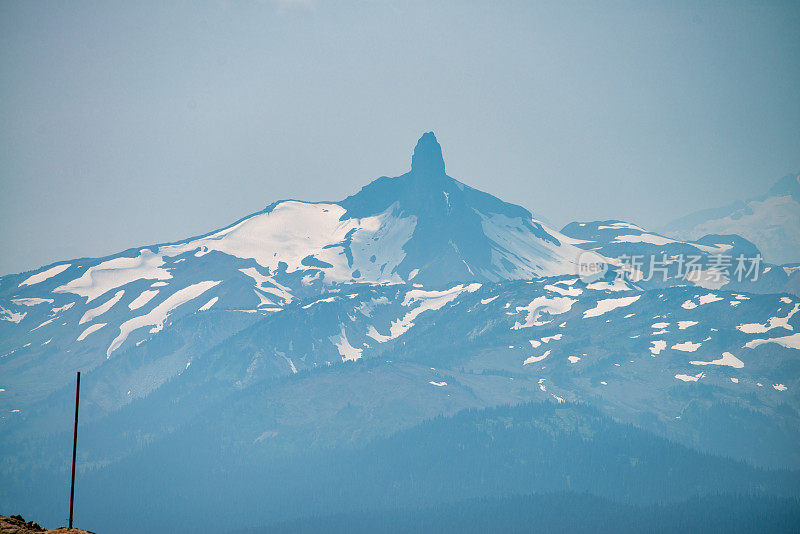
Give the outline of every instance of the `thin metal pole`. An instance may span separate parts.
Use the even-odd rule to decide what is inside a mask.
[[[75,407],[74,428],[73,443],[72,466],[70,497],[69,518],[69,529],[72,529],[73,523],[73,511],[74,495],[75,477],[76,455],[78,424],[79,403],[80,387],[80,371],[77,372],[76,396]]]

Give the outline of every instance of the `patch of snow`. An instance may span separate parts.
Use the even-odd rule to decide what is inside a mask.
[[[702,305],[719,301],[723,300],[722,298],[713,293],[709,293],[699,297],[699,305]]]
[[[780,327],[791,331],[793,328],[789,321],[798,310],[800,310],[800,302],[793,307],[786,317],[773,317],[769,318],[767,324],[754,323],[738,325],[736,328],[742,332],[751,334],[756,333],[764,333],[775,328]]]
[[[695,325],[699,323],[696,321],[678,321],[678,326],[680,330],[683,330]]]
[[[330,340],[336,347],[341,357],[343,362],[350,361],[356,361],[362,357],[363,349],[353,347],[348,340],[343,326],[343,324],[339,335],[331,337]]]
[[[728,366],[739,369],[744,367],[744,363],[739,359],[729,352],[724,352],[721,358],[711,361],[690,361],[690,364],[695,365],[713,365]]]
[[[20,283],[18,287],[28,286],[40,283],[61,273],[71,266],[71,264],[60,264],[62,265],[57,265],[46,270],[35,274],[29,277]]]
[[[428,383],[435,386],[440,387],[447,386],[447,382],[441,381],[443,382],[429,381]]]
[[[778,391],[783,391],[787,390],[787,387],[783,384],[773,384],[773,388]]]
[[[208,301],[208,302],[199,308],[198,311],[205,311],[209,309],[213,306],[215,305],[219,298],[220,297],[216,296],[212,298]]]
[[[745,344],[745,348],[754,348],[763,344],[770,343],[775,343],[787,348],[800,349],[800,333],[796,333],[788,336],[766,339],[757,339],[750,341]]]
[[[91,321],[110,310],[122,297],[125,291],[124,290],[120,290],[110,299],[104,303],[96,307],[86,311],[79,321],[79,324],[83,324]]]
[[[548,313],[552,315],[556,315],[564,313],[570,310],[572,306],[577,300],[567,297],[555,297],[539,296],[532,300],[528,306],[515,308],[517,312],[524,311],[528,311],[524,323],[516,322],[512,329],[518,329],[541,325],[547,323],[539,321],[542,313]]]
[[[568,358],[569,362],[573,364],[576,363],[581,360],[581,358],[576,356],[569,356]]]
[[[151,300],[158,294],[158,290],[144,290],[141,294],[134,299],[128,306],[131,310],[135,310],[140,308],[146,304]]]
[[[623,291],[629,291],[632,289],[623,279],[619,278],[615,278],[612,282],[600,281],[591,283],[587,285],[587,289],[598,291],[610,291],[614,292]]]
[[[333,296],[335,297],[330,297],[324,298],[302,306],[303,309],[308,309],[317,304],[322,303],[330,303],[335,301],[337,297]]]
[[[656,340],[651,342],[653,346],[649,348],[653,356],[658,355],[662,351],[666,349],[667,345],[666,341],[662,340]]]
[[[99,330],[104,327],[108,323],[97,323],[90,326],[83,331],[78,337],[75,341],[81,341],[85,339],[89,335]]]
[[[638,300],[642,295],[635,295],[637,296],[604,299],[598,300],[595,307],[583,312],[583,318],[587,318],[596,317],[621,307],[629,306]]]
[[[75,302],[71,302],[63,306],[55,308],[53,308],[51,313],[50,316],[55,316],[62,312],[67,310],[71,308],[75,305]]]
[[[535,363],[544,360],[551,352],[551,350],[547,350],[543,355],[536,357],[532,356],[528,358],[523,362],[523,366],[531,363]]]
[[[621,221],[617,221],[608,225],[601,225],[597,227],[597,230],[612,229],[631,229],[636,230],[642,232],[646,232],[646,230],[634,224]],[[584,226],[586,224],[580,224],[580,226]]]
[[[21,298],[11,299],[14,304],[31,307],[44,303],[48,303],[52,304],[54,301],[53,299],[49,299],[34,297],[29,297],[25,298]]]
[[[683,342],[675,344],[671,347],[672,349],[687,352],[693,352],[697,350],[703,343],[694,343],[690,341],[685,341],[687,342]]]
[[[544,286],[544,289],[565,296],[580,296],[583,292],[581,289],[571,286],[564,288],[557,285],[550,284]]]
[[[637,235],[623,235],[614,237],[614,242],[623,243],[646,243],[656,245],[664,245],[672,243],[677,243],[677,241],[655,234],[644,233]]]
[[[6,309],[0,305],[0,320],[7,321],[18,324],[24,319],[28,312],[16,312]]]
[[[684,374],[676,374],[675,377],[676,379],[681,380],[685,382],[696,382],[705,375],[703,374],[705,373],[700,373],[698,374],[693,376]]]
[[[50,318],[31,330],[30,332],[32,332],[39,329],[40,328],[47,325],[48,324],[52,323],[55,319],[56,318]]]
[[[563,335],[563,334],[559,333],[552,336],[541,337],[541,342],[543,343],[547,343],[552,340],[556,340],[557,341],[562,339]]]

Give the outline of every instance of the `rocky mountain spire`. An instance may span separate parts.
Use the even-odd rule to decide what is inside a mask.
[[[436,138],[433,132],[426,132],[417,142],[412,158],[412,162],[411,173],[420,173],[440,175],[445,175],[445,169],[441,147]]]

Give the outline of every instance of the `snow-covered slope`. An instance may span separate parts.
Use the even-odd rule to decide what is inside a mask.
[[[768,262],[778,264],[800,262],[800,174],[784,176],[763,196],[738,202],[728,206],[702,211],[683,217],[665,225],[661,232],[679,239],[695,240],[709,234],[737,234],[753,242],[761,251]]]
[[[567,225],[560,231],[582,249],[595,252],[618,265],[626,265],[630,278],[643,288],[663,287],[678,285],[693,285],[709,289],[723,289],[762,293],[786,292],[800,295],[800,270],[792,266],[778,266],[764,262],[759,250],[754,244],[738,235],[705,235],[695,241],[682,241],[651,232],[635,224],[617,220],[574,222]]]

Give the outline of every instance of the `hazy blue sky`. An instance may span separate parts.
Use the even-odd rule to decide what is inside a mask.
[[[380,175],[399,175],[409,168],[411,151],[420,133],[433,129],[442,144],[449,175],[528,208],[559,226],[571,220],[618,218],[653,227],[690,212],[758,194],[781,176],[800,169],[800,2],[673,2],[605,3],[318,1],[299,2],[10,2],[0,2],[0,273],[17,272],[60,259],[104,255],[130,247],[179,239],[221,227],[278,199],[339,200]]]

